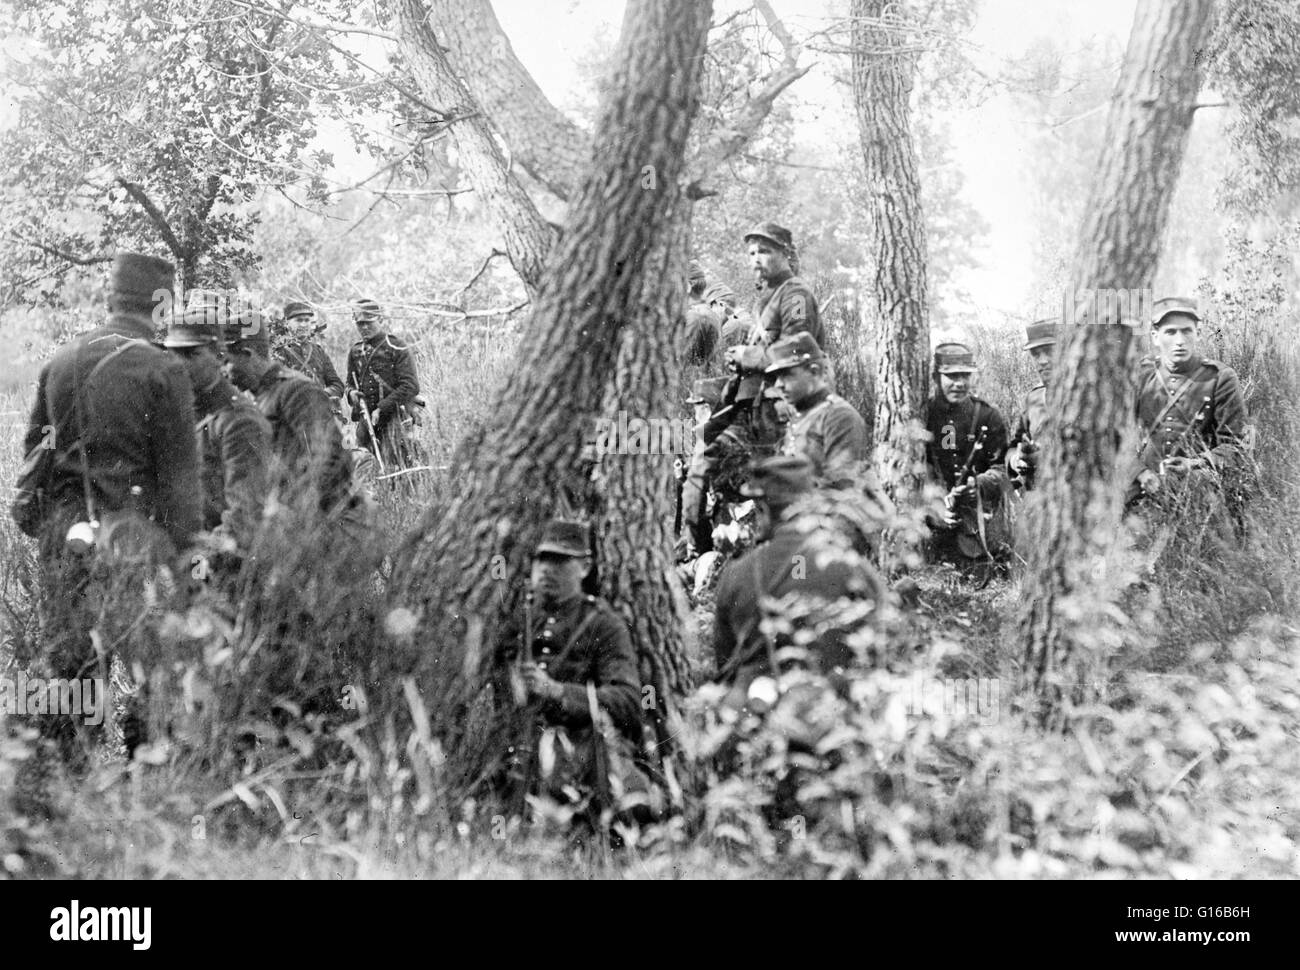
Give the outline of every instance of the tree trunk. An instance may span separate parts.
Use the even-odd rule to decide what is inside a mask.
[[[872,287],[878,324],[875,339],[876,372],[873,465],[882,487],[897,502],[918,491],[921,482],[915,471],[924,461],[924,445],[910,429],[927,394],[929,347],[926,264],[927,249],[916,156],[911,128],[909,100],[915,74],[916,50],[895,22],[886,27],[880,21],[886,7],[900,7],[884,0],[853,0],[853,90],[869,193],[875,269]]]
[[[453,70],[428,21],[429,15],[421,0],[395,0],[395,28],[401,52],[426,98],[441,107],[452,120],[449,127],[463,171],[477,194],[494,217],[502,233],[507,255],[531,295],[535,293],[554,239],[550,226],[509,170],[505,157],[478,103]]]
[[[616,69],[601,114],[589,172],[572,205],[568,223],[539,286],[532,321],[520,344],[515,380],[499,391],[480,433],[462,441],[454,459],[454,480],[464,484],[445,508],[428,510],[410,538],[394,579],[396,597],[422,607],[421,672],[468,670],[472,689],[505,616],[519,604],[533,548],[578,465],[583,433],[601,413],[607,381],[617,366],[623,334],[647,315],[647,289],[677,289],[653,258],[674,235],[673,219],[679,218],[684,149],[699,100],[699,85],[711,4],[685,0],[649,0],[627,6]],[[653,508],[627,509],[628,523],[658,514]]]
[[[501,132],[506,133],[512,159],[561,200],[568,200],[580,184],[589,159],[591,138],[550,102],[526,68],[519,61],[488,0],[426,0],[438,33],[449,49],[449,57],[468,90]]]
[[[1090,575],[1104,564],[1118,530],[1124,484],[1118,430],[1132,427],[1135,371],[1133,357],[1136,333],[1109,317],[1067,319],[1047,405],[1050,415],[1039,494],[1034,502],[1036,541],[1031,550],[1021,622],[1027,678],[1039,699],[1038,715],[1045,723],[1060,724],[1066,702],[1088,703],[1105,683],[1107,655],[1106,608]],[[1108,291],[1144,292],[1153,282],[1169,207],[1188,140],[1212,18],[1212,0],[1139,0],[1119,84],[1108,118],[1104,151],[1088,204],[1072,273],[1078,289],[1070,301],[1085,311],[1104,302],[1093,298]]]
[[[621,612],[641,653],[643,683],[654,688],[654,708],[663,721],[673,696],[679,696],[692,686],[683,634],[687,621],[682,592],[671,576],[673,566],[672,512],[674,496],[672,447],[682,446],[688,453],[692,442],[675,436],[652,453],[606,455],[600,464],[604,498],[599,535],[602,593]],[[680,198],[671,230],[647,259],[642,311],[625,335],[604,413],[614,419],[623,410],[630,419],[663,419],[680,429],[682,407],[677,398],[683,293],[678,281],[684,278],[691,205]]]

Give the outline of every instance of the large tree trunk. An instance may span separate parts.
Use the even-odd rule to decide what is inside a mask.
[[[926,265],[927,249],[916,154],[911,129],[909,99],[915,75],[916,47],[905,34],[905,21],[896,14],[903,6],[883,0],[853,0],[853,90],[869,193],[875,269],[872,287],[878,324],[875,340],[876,370],[873,446],[874,469],[885,492],[898,501],[917,491],[921,483],[915,471],[923,463],[924,445],[910,429],[927,394],[929,341]],[[895,15],[882,22],[885,7],[894,7]]]
[[[1053,425],[1048,429],[1040,491],[1035,501],[1036,539],[1030,553],[1022,618],[1026,675],[1040,698],[1039,716],[1047,723],[1059,723],[1066,702],[1088,703],[1105,683],[1106,608],[1089,576],[1108,554],[1118,529],[1124,483],[1117,431],[1133,425],[1135,331],[1106,316],[1068,320],[1047,402]],[[1098,174],[1093,186],[1072,271],[1078,294],[1072,302],[1083,311],[1101,303],[1091,296],[1103,291],[1145,291],[1153,281],[1169,207],[1188,140],[1212,16],[1213,0],[1139,0],[1120,81],[1111,107]]]
[[[568,200],[582,180],[590,154],[590,137],[550,102],[515,53],[488,0],[427,0],[438,34],[448,47],[450,59],[472,95],[502,133],[506,133],[512,160],[560,199]]]
[[[699,100],[699,84],[711,4],[685,0],[648,0],[627,6],[616,69],[601,114],[589,172],[571,208],[568,223],[540,285],[531,324],[520,343],[515,380],[499,391],[481,432],[461,442],[454,460],[454,479],[463,486],[446,507],[425,513],[394,579],[398,596],[423,607],[422,666],[424,671],[482,670],[465,651],[485,651],[495,643],[502,620],[520,602],[532,549],[578,465],[584,429],[591,427],[604,405],[606,383],[617,365],[624,332],[647,316],[647,289],[677,287],[652,260],[673,234],[682,194],[683,152]],[[653,516],[656,509],[628,509],[628,519]]]
[[[429,15],[422,0],[394,0],[395,28],[402,54],[426,98],[441,107],[452,120],[449,128],[463,170],[477,194],[493,215],[503,235],[507,255],[531,294],[536,291],[553,241],[553,232],[523,188],[510,172],[503,153],[477,101],[454,71],[428,20]]]

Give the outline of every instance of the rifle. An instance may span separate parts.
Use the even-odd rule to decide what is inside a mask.
[[[612,807],[612,794],[609,777],[608,753],[604,731],[604,726],[594,683],[589,680],[586,685],[588,703],[592,724],[593,763],[595,775],[595,795],[602,809],[607,806]]]
[[[516,659],[516,664],[511,673],[511,686],[516,709],[520,714],[515,747],[520,766],[520,779],[513,812],[522,817],[527,795],[531,787],[536,755],[535,748],[536,726],[532,703],[527,694],[522,671],[524,666],[533,663],[533,615],[534,593],[530,590],[524,597],[524,625],[522,649]]]
[[[382,455],[382,451],[370,414],[369,406],[360,388],[355,373],[349,377],[360,399],[359,406],[362,412],[364,421],[369,433],[370,441],[370,449],[375,456],[382,475],[388,473]]]
[[[945,506],[950,513],[954,510],[956,499],[956,492],[963,488],[973,471],[974,462],[978,453],[982,451],[985,438],[989,429],[987,425],[982,425],[965,463],[956,478],[954,486],[945,497]]]

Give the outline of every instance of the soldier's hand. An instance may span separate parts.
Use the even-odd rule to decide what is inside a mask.
[[[380,419],[381,411],[377,408],[371,412],[370,420],[372,425],[379,425]]]
[[[1016,453],[1012,460],[1012,467],[1017,476],[1024,477],[1032,473],[1036,468],[1036,457],[1031,454],[1026,454],[1022,449]]]
[[[1144,469],[1138,477],[1138,483],[1144,493],[1149,496],[1153,496],[1159,492],[1161,487],[1161,480],[1159,475],[1155,472],[1149,469]]]
[[[562,685],[550,678],[548,674],[537,665],[532,663],[522,665],[521,670],[529,696],[540,699],[556,700],[562,695]]]

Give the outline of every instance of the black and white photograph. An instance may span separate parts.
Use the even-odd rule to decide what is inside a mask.
[[[147,951],[161,911],[116,909],[107,885],[312,881],[885,881],[1110,884],[1114,904],[1087,925],[1113,949],[1146,942],[1249,944],[1252,907],[1231,885],[1300,876],[1300,2],[1281,0],[8,0],[0,6],[0,481],[0,880],[57,892],[24,933]]]

